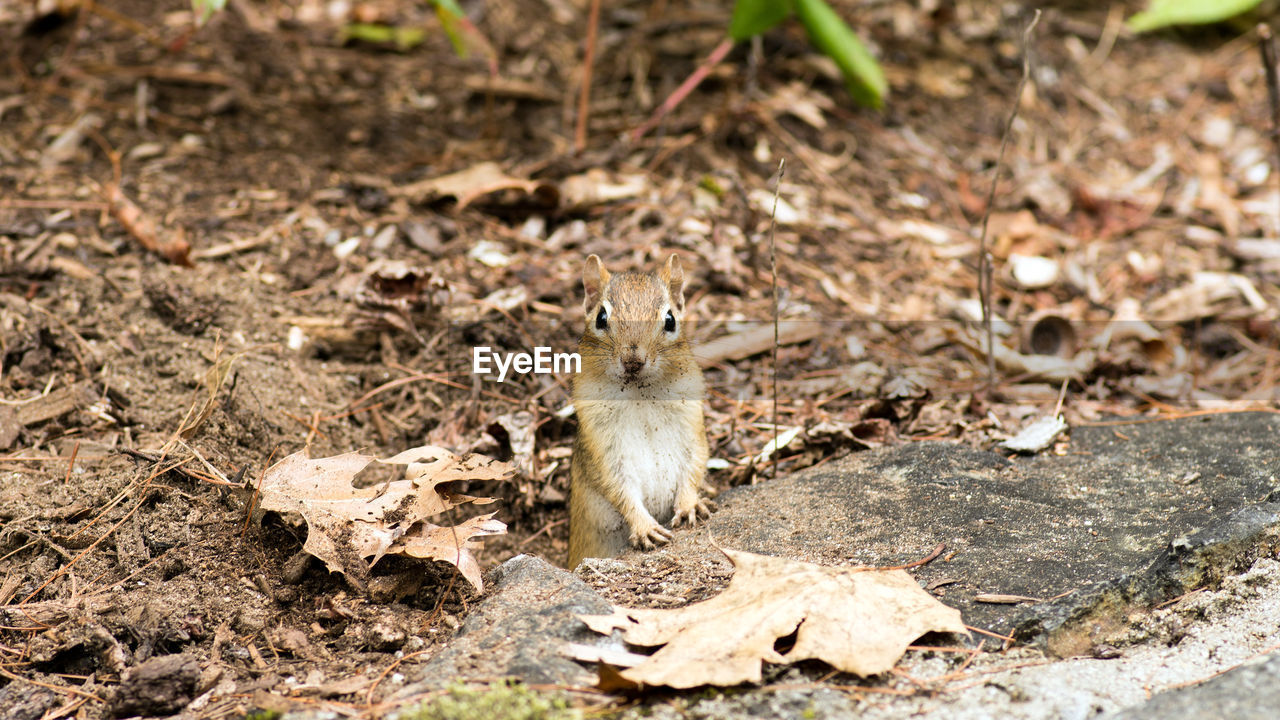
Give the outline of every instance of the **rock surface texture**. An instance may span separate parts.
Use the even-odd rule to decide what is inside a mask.
[[[596,643],[611,641],[592,632],[576,616],[609,612],[610,605],[577,577],[536,557],[521,554],[491,572],[487,580],[489,590],[485,599],[472,610],[447,648],[436,655],[417,674],[418,680],[402,690],[399,696],[406,697],[461,681],[488,681],[511,677],[538,684],[591,685],[597,679],[594,671],[562,656],[560,651],[565,642]],[[613,646],[622,647],[620,642],[612,641]]]
[[[721,511],[699,532],[681,534],[675,544],[658,552],[678,568],[665,574],[666,594],[680,596],[703,591],[699,564],[720,559],[714,545],[829,564],[899,565],[924,557],[940,542],[946,545],[943,557],[916,571],[916,577],[946,603],[960,609],[970,625],[1043,643],[1058,657],[1090,653],[1096,637],[1123,626],[1128,614],[1246,569],[1280,545],[1280,503],[1266,502],[1280,487],[1280,416],[1269,413],[1235,413],[1166,421],[1078,428],[1072,431],[1066,456],[1011,457],[933,441],[855,454],[837,463],[724,493]],[[1008,605],[980,601],[991,594],[1035,599]],[[651,565],[655,558],[634,557]]]
[[[1074,428],[1064,456],[1011,457],[944,443],[925,442],[860,453],[835,463],[722,494],[720,511],[702,528],[679,531],[674,543],[657,551],[585,563],[576,577],[532,556],[516,557],[491,573],[489,594],[467,618],[455,641],[427,664],[402,696],[454,682],[516,677],[530,683],[592,686],[595,670],[563,658],[558,649],[567,641],[619,646],[615,639],[590,634],[575,615],[606,612],[611,604],[665,608],[711,597],[724,588],[732,570],[717,546],[835,565],[898,565],[922,558],[942,542],[943,554],[911,574],[940,600],[961,610],[967,624],[1018,637],[1020,643],[1007,653],[983,652],[944,693],[911,693],[905,696],[849,693],[856,680],[839,677],[822,682],[806,668],[773,668],[762,687],[677,697],[627,710],[624,717],[775,717],[780,713],[818,717],[939,717],[1082,718],[1119,712],[1123,718],[1209,717],[1228,707],[1230,717],[1273,717],[1280,629],[1280,416],[1268,413],[1237,413]],[[900,666],[914,678],[949,678],[960,662],[954,655],[911,653]],[[1018,602],[991,603],[989,595],[1022,596]],[[894,678],[881,678],[873,686],[895,685]]]

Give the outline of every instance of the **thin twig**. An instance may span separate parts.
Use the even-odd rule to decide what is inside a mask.
[[[723,60],[734,45],[733,39],[727,38],[722,41],[698,67],[662,104],[647,121],[632,132],[630,140],[636,142],[660,123],[663,118],[691,93],[710,72],[711,68]]]
[[[587,31],[582,70],[582,83],[580,92],[577,122],[575,133],[574,148],[575,152],[580,153],[585,149],[587,140],[587,130],[594,57],[596,49],[601,0],[591,0],[589,10]]]
[[[68,464],[66,475],[64,479],[64,484],[69,484],[74,467],[75,462],[80,448],[80,440],[77,440],[73,448]]]
[[[987,338],[988,389],[994,388],[995,381],[994,332],[993,327],[992,304],[993,284],[991,260],[988,250],[988,227],[1004,157],[1023,93],[1030,74],[1030,48],[1031,34],[1042,13],[1036,8],[1035,14],[1023,33],[1023,71],[1015,92],[1009,117],[1004,130],[982,221],[978,265],[978,287],[983,314],[983,321]]]
[[[945,543],[939,542],[931,552],[926,556],[918,560],[899,566],[884,568],[874,568],[881,570],[904,570],[922,566],[931,562],[940,556],[946,548]]]
[[[241,531],[242,538],[247,531],[249,525],[259,498],[262,484],[267,471],[272,465],[272,461],[276,452],[279,448],[278,444],[272,450],[254,488],[247,510],[246,519]]]
[[[69,694],[78,696],[101,703],[107,702],[102,697],[71,687],[59,686],[41,682],[12,673],[0,666],[0,674],[13,680],[22,682],[61,693]]]
[[[1001,635],[994,632],[966,624],[965,626],[967,630],[1001,640],[1007,645],[1017,642],[1015,638],[1011,636]]]
[[[51,575],[25,598],[18,605],[25,605],[55,580],[69,572],[74,565],[86,555],[93,550],[125,522],[139,509],[146,499],[145,491],[136,504],[114,525],[101,536],[78,554],[67,564],[61,567]]]
[[[1061,412],[1062,407],[1065,400],[1066,391],[1068,386],[1068,379],[1064,378],[1061,385],[1060,390],[1056,405],[1053,413],[1053,417],[1057,418]]]
[[[779,164],[773,204],[770,220],[770,256],[771,268],[773,328],[774,332],[772,352],[773,382],[772,398],[773,406],[773,429],[772,478],[776,479],[778,475],[778,463],[780,451],[778,444],[778,359],[779,337],[779,301],[777,279],[776,244],[775,240],[776,222],[776,211],[778,204],[781,183],[785,172],[785,158],[781,158]]]
[[[370,686],[366,693],[365,702],[366,706],[371,708],[373,705],[373,695],[379,685],[386,676],[403,662],[428,653],[434,652],[437,648],[428,648],[423,650],[417,651],[396,659],[378,676]]]
[[[1253,660],[1280,649],[1280,644],[1276,644],[1262,650],[1250,656],[1241,662],[1222,669],[1208,676],[1175,684],[1162,689],[1164,691],[1183,688],[1201,684],[1240,667]]]
[[[1277,61],[1272,29],[1265,23],[1260,23],[1257,28],[1259,39],[1259,46],[1265,71],[1272,118],[1271,136],[1274,156],[1273,173],[1277,178],[1278,185],[1280,185],[1280,81],[1277,76]],[[1280,236],[1280,208],[1278,208],[1275,229],[1278,238]]]

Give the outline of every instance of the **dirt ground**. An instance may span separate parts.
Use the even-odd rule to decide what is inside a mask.
[[[1020,40],[1030,12],[983,2],[834,3],[876,50],[894,89],[882,113],[854,107],[834,70],[791,24],[740,47],[646,137],[628,138],[724,36],[728,3],[650,1],[608,4],[601,17],[585,148],[573,147],[587,8],[574,0],[532,0],[464,5],[488,44],[458,58],[426,3],[237,0],[193,34],[189,2],[120,0],[61,16],[42,2],[0,4],[0,546],[0,692],[35,702],[35,717],[108,717],[121,675],[151,657],[188,652],[199,661],[200,718],[237,717],[249,709],[326,702],[352,714],[378,715],[397,668],[431,655],[477,597],[449,566],[384,559],[367,594],[299,553],[305,531],[276,516],[249,517],[247,484],[289,452],[393,454],[425,442],[515,461],[517,480],[466,491],[493,495],[509,534],[489,540],[479,559],[488,568],[522,551],[564,561],[568,453],[574,432],[565,377],[526,376],[498,384],[469,372],[470,347],[572,349],[581,324],[580,263],[594,251],[612,268],[653,268],[672,250],[686,261],[695,338],[701,344],[766,328],[772,313],[769,238],[776,239],[781,316],[799,321],[801,341],[779,349],[778,419],[807,431],[781,453],[783,473],[872,445],[942,437],[990,448],[1034,416],[1051,413],[1065,387],[1064,415],[1074,425],[1110,415],[1276,406],[1280,246],[1266,85],[1254,38],[1225,28],[1133,38],[1119,24],[1129,7],[1070,3],[1047,9],[1034,34],[1032,71],[1011,133],[990,224],[995,309],[1009,330],[993,387],[976,338],[978,232],[1022,65]],[[708,424],[719,487],[766,479],[756,459],[773,433],[770,354],[729,351],[708,360]],[[340,40],[339,28],[355,19],[425,29],[424,43],[405,50]],[[505,175],[431,182],[493,161]],[[786,160],[772,234],[774,175]]]

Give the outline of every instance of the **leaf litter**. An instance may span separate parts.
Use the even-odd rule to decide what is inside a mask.
[[[839,670],[865,677],[889,671],[915,639],[929,632],[967,633],[959,611],[934,600],[905,570],[858,567],[833,567],[727,549],[721,549],[737,569],[727,588],[714,598],[679,609],[616,608],[612,614],[579,616],[592,630],[606,635],[619,628],[626,643],[646,647],[663,646],[650,656],[609,653],[603,659],[634,664],[619,673],[623,679],[639,685],[689,688],[704,685],[726,686],[761,681],[763,663],[790,664],[809,659],[821,660]],[[784,652],[777,651],[778,641],[795,634],[794,646]],[[590,660],[592,647],[570,652]]]
[[[475,453],[460,457],[442,448],[423,445],[384,459],[355,452],[324,458],[310,458],[305,450],[289,455],[267,470],[260,485],[260,510],[300,514],[309,528],[303,550],[322,560],[331,572],[341,572],[358,590],[366,588],[371,567],[388,553],[452,563],[478,592],[483,590],[481,570],[472,552],[481,546],[479,538],[506,533],[506,525],[493,517],[497,513],[475,516],[455,526],[440,526],[429,521],[458,506],[491,504],[495,500],[452,493],[440,486],[453,482],[507,480],[513,473],[512,466]],[[355,487],[356,476],[373,462],[406,466],[404,478],[366,487]]]
[[[497,393],[447,395],[448,357],[429,342],[463,311],[483,342],[512,350],[522,337],[477,298],[526,291],[503,310],[554,345],[573,342],[580,255],[594,251],[639,265],[643,254],[672,243],[700,263],[697,343],[710,343],[771,315],[758,239],[769,224],[750,191],[767,185],[779,155],[795,156],[783,194],[807,220],[777,228],[784,319],[824,318],[822,336],[782,349],[781,423],[806,430],[777,454],[784,474],[851,449],[858,434],[824,429],[878,422],[891,442],[934,435],[989,449],[1026,420],[1051,408],[1061,374],[1074,375],[1063,418],[1075,425],[1115,414],[1169,411],[1160,400],[1206,408],[1233,399],[1275,402],[1277,251],[1262,72],[1234,43],[1188,49],[1169,41],[1096,43],[1105,11],[1063,12],[1036,41],[1045,67],[1027,93],[996,210],[1032,220],[996,233],[996,312],[1016,329],[1044,310],[1061,314],[1077,327],[1077,344],[1047,369],[1011,333],[996,340],[1005,376],[995,396],[973,392],[982,378],[983,344],[948,342],[937,319],[958,301],[974,298],[973,237],[997,141],[981,109],[1007,101],[1012,85],[1008,52],[1017,26],[995,6],[969,5],[960,18],[886,2],[858,16],[884,49],[902,123],[883,127],[839,102],[793,121],[804,102],[840,92],[838,69],[766,43],[770,61],[687,100],[646,143],[619,153],[611,138],[645,120],[655,89],[681,81],[710,45],[705,13],[673,3],[671,19],[622,52],[601,53],[600,77],[636,77],[596,87],[589,155],[569,159],[558,142],[583,9],[553,3],[558,24],[529,23],[524,2],[485,15],[485,26],[523,61],[504,64],[502,80],[546,89],[535,104],[495,90],[491,135],[478,127],[478,94],[496,86],[485,67],[456,65],[445,42],[401,59],[330,47],[333,29],[301,13],[287,21],[308,29],[299,49],[280,44],[277,61],[223,50],[244,44],[241,23],[214,21],[182,65],[91,12],[74,48],[26,46],[18,63],[55,61],[69,70],[57,87],[112,104],[101,132],[128,160],[120,187],[163,238],[191,239],[197,269],[185,272],[142,251],[134,227],[92,219],[109,204],[91,197],[112,170],[83,138],[73,162],[41,174],[38,150],[84,113],[84,106],[28,87],[16,72],[0,111],[14,131],[0,139],[13,198],[3,198],[6,299],[31,304],[0,309],[6,356],[1,395],[35,402],[0,410],[0,441],[42,458],[19,461],[3,505],[51,514],[48,541],[82,531],[72,521],[132,480],[104,453],[116,445],[156,448],[169,437],[216,340],[175,334],[135,299],[154,276],[209,286],[228,307],[216,325],[234,350],[294,334],[290,316],[320,317],[342,327],[362,300],[334,290],[389,255],[451,281],[447,301],[346,344],[321,341],[247,353],[227,377],[225,397],[191,439],[214,467],[245,467],[279,444],[316,442],[329,454],[360,446],[384,456],[420,442],[464,448],[496,418],[523,408],[534,413],[533,477],[507,488],[514,532],[485,544],[490,564],[518,550],[561,557],[563,500],[573,426],[565,391],[527,377]],[[184,559],[160,559],[117,603],[186,605],[208,627],[282,602],[234,581],[231,594],[207,593],[263,555],[237,537],[241,526],[214,493],[162,488],[116,534],[138,525],[150,545],[193,525],[207,530],[174,543]],[[747,465],[773,438],[767,355],[709,367],[708,431],[723,463],[712,479],[720,486],[759,480]],[[638,171],[648,185],[633,201],[574,214],[569,179],[588,165],[621,187]],[[5,548],[14,583],[40,584],[61,561],[46,542]],[[308,628],[311,600],[331,604],[332,581],[301,593],[263,580],[291,611],[281,624]],[[78,564],[113,582],[156,552],[112,554],[107,541]],[[501,163],[492,184],[436,184],[419,198],[401,192],[418,178],[441,178],[487,161]],[[1057,261],[1060,274],[1049,288],[1025,289],[1010,268],[1014,254]],[[258,662],[211,658],[242,691],[217,703],[240,709],[262,675]],[[287,421],[302,397],[353,413],[312,420],[305,441]],[[162,65],[183,76],[252,78],[182,87],[120,71]],[[1205,270],[1246,277],[1268,305],[1260,311],[1236,283],[1196,279]],[[268,38],[280,19],[239,2],[247,26]],[[765,100],[796,81],[796,67],[812,91],[792,104]],[[16,38],[33,11],[18,3],[0,21]],[[66,572],[42,591],[51,600],[75,595]],[[180,14],[149,6],[137,19],[157,27]],[[332,675],[367,659],[344,650],[324,670]],[[403,235],[387,248],[366,231],[398,225]],[[16,332],[45,306],[60,323]],[[94,399],[112,399],[111,421],[85,411]],[[350,631],[314,641],[327,652],[359,633]],[[108,363],[93,381],[93,354],[78,327]],[[315,113],[316,97],[343,98],[329,112]],[[970,86],[967,98],[950,101],[953,78]],[[206,482],[179,464],[174,483]],[[208,654],[211,632],[182,647]],[[353,378],[370,403],[349,403]],[[817,434],[833,438],[820,453],[808,441]],[[1146,308],[1158,299],[1169,314],[1156,319]],[[112,524],[129,508],[102,510]]]

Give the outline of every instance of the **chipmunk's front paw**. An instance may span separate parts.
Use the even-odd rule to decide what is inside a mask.
[[[684,509],[678,508],[672,521],[672,526],[677,527],[684,523],[694,528],[700,520],[707,520],[712,513],[719,509],[715,502],[705,498],[699,498],[690,506]]]
[[[669,544],[673,537],[672,532],[655,522],[648,526],[633,531],[630,536],[630,543],[634,547],[646,550],[651,550],[658,546]]]

